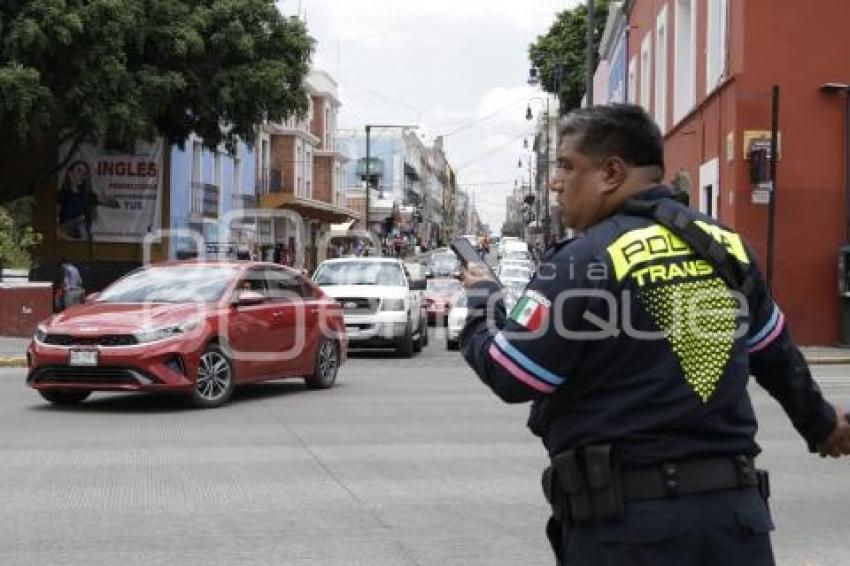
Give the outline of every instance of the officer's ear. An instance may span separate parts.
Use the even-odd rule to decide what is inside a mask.
[[[615,156],[608,156],[602,162],[599,172],[601,177],[602,193],[610,193],[616,191],[626,180],[628,176],[628,167],[621,157]]]

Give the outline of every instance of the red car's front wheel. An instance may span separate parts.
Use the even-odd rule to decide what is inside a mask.
[[[227,402],[231,396],[235,387],[235,377],[232,362],[218,344],[210,344],[200,357],[195,388],[190,395],[190,399],[195,406],[202,408],[215,408]]]
[[[327,338],[323,338],[317,348],[316,361],[313,374],[309,376],[305,377],[305,382],[308,387],[312,389],[327,389],[333,386],[335,382],[340,364],[340,348],[336,342]]]

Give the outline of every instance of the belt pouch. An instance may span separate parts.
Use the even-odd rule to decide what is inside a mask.
[[[596,524],[620,521],[624,516],[624,500],[620,470],[613,452],[612,446],[608,445],[587,446],[584,451],[586,478],[590,493],[593,520]]]
[[[576,452],[571,450],[558,455],[552,459],[552,466],[555,471],[555,479],[562,490],[556,488],[555,492],[563,491],[566,496],[566,501],[570,514],[571,522],[580,523],[589,521],[592,517],[589,493],[582,470],[579,465]]]

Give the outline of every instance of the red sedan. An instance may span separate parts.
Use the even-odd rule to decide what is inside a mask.
[[[425,302],[429,323],[433,323],[437,321],[444,322],[448,314],[452,302],[455,296],[462,290],[462,286],[459,280],[452,278],[435,278],[427,280],[427,288],[425,294]]]
[[[283,378],[302,377],[309,388],[322,389],[332,387],[346,355],[347,339],[340,305],[302,275],[280,265],[246,262],[185,261],[158,264],[136,270],[80,304],[50,318],[39,325],[28,350],[29,371],[27,383],[52,403],[62,405],[80,403],[94,391],[183,391],[198,407],[218,407],[228,400],[237,384]]]

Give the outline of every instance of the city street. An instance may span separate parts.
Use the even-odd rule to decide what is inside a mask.
[[[23,384],[23,369],[0,369],[0,541],[0,564],[11,565],[301,565],[535,565],[552,563],[542,534],[547,512],[537,485],[545,459],[539,443],[525,429],[526,406],[505,406],[484,388],[456,352],[448,352],[436,334],[423,354],[405,361],[383,353],[356,354],[341,371],[337,388],[310,392],[298,380],[246,387],[224,408],[205,411],[188,409],[178,398],[100,394],[73,411],[51,408]],[[850,492],[850,463],[810,457],[775,403],[755,387],[755,400],[761,421],[762,465],[772,470],[776,560],[783,565],[832,565],[846,562],[846,498]],[[814,368],[830,398],[850,402],[850,366],[821,366]]]

